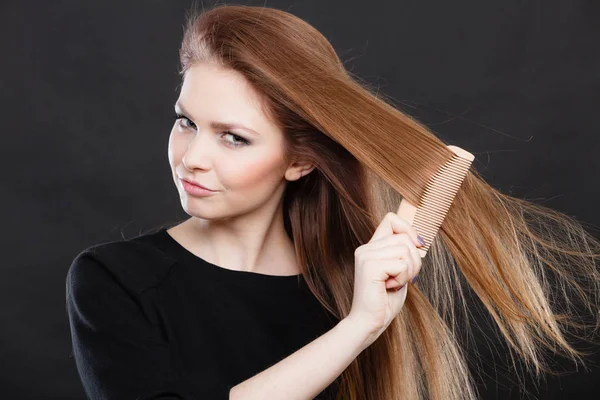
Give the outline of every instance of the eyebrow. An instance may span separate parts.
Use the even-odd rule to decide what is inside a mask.
[[[214,121],[209,124],[213,129],[218,130],[225,129],[223,130],[231,129],[235,129],[237,128],[245,130],[257,136],[259,136],[258,132],[241,124],[233,122],[226,122]],[[176,102],[175,107],[176,112],[180,113],[188,117],[191,115],[181,104],[177,103]]]

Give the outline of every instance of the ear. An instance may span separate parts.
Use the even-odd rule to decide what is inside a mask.
[[[308,174],[316,167],[308,161],[296,161],[289,166],[285,172],[285,176],[286,180],[291,181],[295,181]]]

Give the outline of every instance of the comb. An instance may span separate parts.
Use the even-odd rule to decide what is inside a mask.
[[[416,206],[403,199],[401,200],[397,215],[409,223],[425,241],[425,245],[417,249],[422,259],[425,257],[465,177],[474,159],[474,155],[459,147],[451,145],[448,148],[454,153],[453,157],[438,170],[427,184],[423,195],[420,199],[420,203]]]

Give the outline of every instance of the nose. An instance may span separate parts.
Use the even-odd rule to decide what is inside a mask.
[[[209,169],[212,163],[212,158],[214,154],[214,147],[213,149],[214,142],[209,132],[203,133],[196,133],[189,142],[185,153],[181,161],[188,170],[199,169]]]

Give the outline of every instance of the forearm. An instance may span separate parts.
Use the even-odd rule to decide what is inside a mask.
[[[359,354],[368,346],[366,335],[350,321],[342,318],[332,329],[276,364],[249,379],[242,382],[231,389],[229,400],[238,400],[269,399],[276,400],[312,400],[338,377]]]

